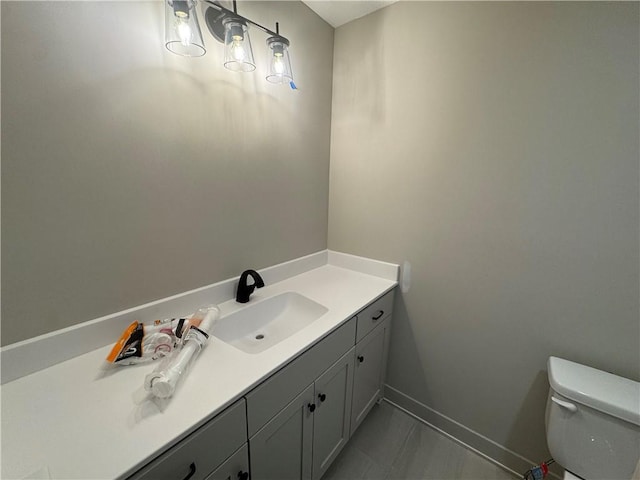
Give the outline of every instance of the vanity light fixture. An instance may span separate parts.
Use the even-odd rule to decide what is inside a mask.
[[[224,67],[233,71],[242,71],[246,72],[255,70],[256,68],[248,30],[246,23],[238,17],[226,16],[222,21],[224,28]]]
[[[205,13],[205,21],[209,30],[216,40],[224,44],[224,65],[228,70],[246,72],[252,71],[256,69],[249,33],[249,25],[270,35],[266,41],[269,52],[268,72],[265,79],[271,83],[288,84],[295,90],[288,48],[290,44],[288,39],[280,35],[278,22],[275,32],[249,19],[238,14],[236,0],[233,0],[233,11],[222,6],[215,0],[202,0],[208,7]],[[203,56],[206,52],[196,13],[196,0],[165,0],[165,46],[173,53],[185,56]]]
[[[195,0],[167,0],[165,4],[165,45],[168,50],[178,55],[194,57],[195,56],[203,56],[206,52],[197,17]]]
[[[293,79],[288,50],[289,45],[289,41],[285,38],[279,35],[278,23],[276,23],[276,35],[272,36],[267,39],[267,44],[270,51],[270,59],[268,73],[266,80],[273,83],[293,83]]]

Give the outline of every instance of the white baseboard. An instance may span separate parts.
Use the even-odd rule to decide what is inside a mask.
[[[418,420],[476,453],[503,469],[521,478],[524,473],[537,463],[530,460],[439,412],[408,396],[388,385],[385,385],[385,401],[409,414]],[[555,474],[550,471],[551,476],[559,480],[561,479]]]

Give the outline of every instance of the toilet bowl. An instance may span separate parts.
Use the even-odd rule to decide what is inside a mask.
[[[632,478],[640,457],[640,383],[586,366],[556,357],[549,357],[548,370],[550,389],[547,401],[545,425],[548,448],[556,462],[565,469],[565,479],[581,478],[587,480],[628,480]]]

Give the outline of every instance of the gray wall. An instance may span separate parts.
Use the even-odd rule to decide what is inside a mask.
[[[281,32],[291,40],[291,55],[298,91],[265,82],[266,35],[254,29],[252,39],[258,70],[245,76],[222,68],[222,45],[216,42],[202,23],[208,54],[194,60],[173,55],[164,48],[164,13],[163,2],[2,2],[2,344],[7,344],[238,275],[244,269],[265,267],[326,248],[333,30],[301,2],[240,2],[239,12],[266,26],[280,22]]]
[[[335,30],[329,225],[329,248],[399,263],[407,259],[413,266],[412,290],[398,297],[392,334],[388,383],[402,393],[515,452],[536,461],[545,460],[544,409],[547,391],[546,361],[549,355],[561,356],[640,381],[639,270],[639,3],[516,3],[400,2]]]

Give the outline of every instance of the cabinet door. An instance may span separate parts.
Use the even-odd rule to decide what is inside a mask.
[[[252,480],[310,480],[312,471],[313,412],[315,408],[314,395],[314,388],[313,384],[308,387],[282,410],[249,440],[250,452],[251,476]]]
[[[354,317],[273,375],[246,395],[247,401],[247,418],[249,437],[253,436],[257,432],[298,394],[329,367],[341,358],[347,351],[353,347],[356,329],[356,318]]]
[[[353,382],[354,356],[354,347],[315,381],[315,402],[317,407],[314,413],[313,454],[313,480],[319,479],[328,468],[349,439]]]
[[[239,449],[228,459],[206,478],[206,480],[249,480],[249,472],[248,447],[246,443]]]
[[[351,419],[351,435],[355,431],[375,403],[381,397],[384,377],[386,336],[388,332],[389,319],[375,329],[356,345],[353,396]]]

